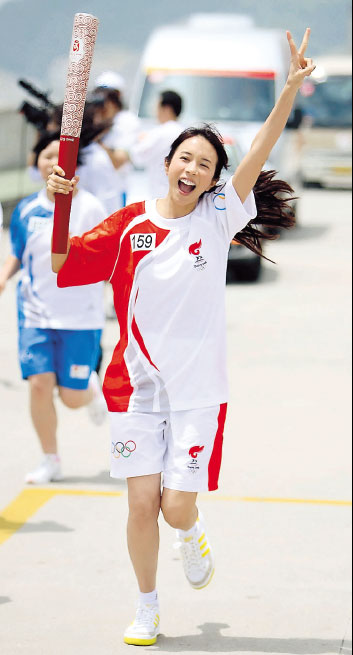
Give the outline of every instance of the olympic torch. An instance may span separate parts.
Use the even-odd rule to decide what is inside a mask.
[[[60,138],[59,158],[58,162],[65,172],[66,179],[71,179],[75,175],[81,130],[89,78],[99,22],[97,18],[89,14],[79,13],[75,15],[70,53]],[[67,250],[70,214],[72,201],[72,193],[68,195],[57,194],[55,198],[54,224],[53,229],[52,252],[56,254],[65,254]]]

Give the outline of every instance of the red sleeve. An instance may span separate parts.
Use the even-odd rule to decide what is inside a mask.
[[[122,212],[117,212],[81,237],[73,237],[71,240],[71,245],[68,257],[64,265],[59,272],[57,278],[57,286],[60,288],[93,284],[110,279],[113,271],[118,254],[120,239],[124,222]]]

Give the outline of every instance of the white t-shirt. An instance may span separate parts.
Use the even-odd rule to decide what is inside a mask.
[[[77,173],[80,177],[80,188],[88,191],[96,197],[104,207],[106,216],[110,215],[122,208],[122,191],[117,179],[116,171],[107,152],[97,143],[93,143],[82,150],[83,164],[77,168]]]
[[[122,110],[116,114],[113,121],[113,125],[109,132],[103,137],[102,141],[106,147],[112,150],[122,150],[129,151],[132,146],[136,141],[141,130],[140,122],[136,115],[130,111],[126,110]],[[122,197],[127,195],[129,191],[129,180],[133,170],[131,163],[127,163],[115,170],[116,184]],[[121,203],[119,209],[124,205]]]
[[[1,203],[0,204],[0,240],[1,238],[3,226],[3,211]]]
[[[45,189],[21,201],[14,211],[11,222],[10,230],[12,254],[20,260],[22,269],[18,290],[18,317],[20,326],[47,329],[63,329],[72,330],[101,329],[104,325],[103,284],[97,284],[86,287],[61,290],[57,288],[56,276],[51,269],[51,245],[54,205],[47,197]],[[105,211],[99,201],[86,191],[82,190],[73,198],[70,225],[70,235],[81,235],[99,223],[105,215]]]
[[[127,110],[122,110],[115,115],[112,127],[102,140],[106,147],[113,150],[118,149],[128,150],[136,140],[141,129],[140,121],[135,114]]]
[[[225,187],[213,193],[205,194],[192,214],[178,219],[165,219],[158,214],[156,200],[134,204],[112,216],[88,234],[72,240],[69,256],[58,276],[59,287],[88,284],[102,280],[110,280],[114,290],[114,301],[120,328],[120,340],[116,348],[104,382],[104,392],[110,412],[143,412],[176,411],[208,407],[228,402],[226,350],[225,290],[227,260],[231,238],[257,216],[255,200],[252,193],[243,206],[230,180]]]
[[[146,134],[144,138],[133,145],[129,152],[132,162],[138,167],[145,168],[148,176],[148,186],[151,198],[163,198],[167,195],[169,186],[167,176],[165,170],[165,158],[169,154],[172,144],[184,129],[180,122],[171,120],[152,129]]]

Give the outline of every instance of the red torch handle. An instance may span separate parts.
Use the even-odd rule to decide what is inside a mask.
[[[72,192],[68,195],[56,194],[55,199],[54,221],[52,247],[52,252],[56,254],[66,254],[67,250],[67,244],[69,232],[69,224],[72,199]],[[58,164],[65,172],[65,178],[71,180],[75,174],[76,168],[79,145],[79,138],[68,136],[61,136],[60,140],[59,157]]]
[[[96,17],[85,13],[77,13],[74,19],[73,32],[70,50],[68,71],[62,120],[59,159],[58,163],[65,172],[65,178],[71,180],[75,174],[87,89],[92,60],[99,22]],[[65,195],[56,193],[55,204],[52,249],[53,254],[66,254],[69,229],[69,223],[72,198],[72,194]]]

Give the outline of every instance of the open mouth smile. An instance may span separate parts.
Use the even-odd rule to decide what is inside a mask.
[[[179,180],[178,185],[180,192],[184,195],[189,195],[196,189],[196,185],[192,182],[186,178],[181,178],[183,179]]]

